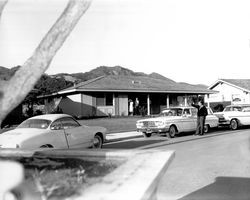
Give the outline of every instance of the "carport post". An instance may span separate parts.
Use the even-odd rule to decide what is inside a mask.
[[[169,108],[169,94],[167,94],[166,103],[167,108]]]
[[[150,95],[148,93],[147,98],[147,115],[150,115]]]

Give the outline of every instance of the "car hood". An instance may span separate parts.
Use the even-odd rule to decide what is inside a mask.
[[[48,131],[44,129],[26,128],[18,128],[16,129],[5,132],[0,135],[0,144],[5,145],[7,143],[13,143],[18,144],[26,140],[44,133]]]
[[[217,116],[231,115],[237,113],[239,113],[239,111],[228,111],[226,112],[217,112],[213,114]]]
[[[137,121],[137,122],[150,121],[171,121],[180,119],[184,118],[181,116],[166,116],[162,117],[158,117],[145,119]]]

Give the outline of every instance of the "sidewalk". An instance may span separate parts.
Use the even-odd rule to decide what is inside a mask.
[[[142,133],[140,133],[136,131],[129,131],[131,132],[126,132],[114,133],[110,133],[106,135],[106,143],[122,140],[135,138],[142,137],[143,137]]]
[[[244,130],[244,129],[240,130],[234,130],[236,131],[228,130],[214,130],[202,136],[195,136],[192,134],[178,137],[178,136],[174,138],[170,138],[164,137],[164,142],[163,140],[164,145],[168,144],[168,145],[185,142],[190,141],[203,139],[205,138],[219,136],[232,133],[236,133],[241,131]],[[120,141],[128,139],[139,138],[143,138],[143,137],[142,133],[135,131],[130,131],[130,132],[110,133],[106,135],[106,142],[104,143],[109,143],[113,142]],[[158,136],[159,135],[155,134],[151,137],[147,139],[159,139],[163,137],[158,137]],[[148,148],[153,147],[161,146],[160,142],[156,144],[150,145],[148,146],[150,147]],[[142,148],[144,148],[149,147],[147,146],[146,146]]]

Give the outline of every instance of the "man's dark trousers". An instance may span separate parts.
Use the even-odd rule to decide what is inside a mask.
[[[199,135],[203,135],[204,133],[204,129],[206,116],[197,116],[197,124],[196,133],[194,134]]]

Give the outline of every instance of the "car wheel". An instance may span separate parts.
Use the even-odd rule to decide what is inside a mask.
[[[176,127],[172,125],[169,130],[168,136],[171,138],[174,138],[177,133],[177,131]]]
[[[53,146],[49,144],[45,144],[45,145],[40,146],[40,148],[53,148]]]
[[[204,133],[208,133],[210,128],[208,124],[207,123],[204,127]]]
[[[93,143],[92,147],[94,148],[98,148],[96,149],[101,148],[102,148],[103,142],[103,141],[100,135],[96,134],[94,137]]]
[[[232,130],[234,130],[238,129],[238,123],[236,119],[232,119],[230,123],[230,126]]]
[[[143,132],[143,136],[146,138],[147,138],[151,137],[152,133],[149,133]]]

